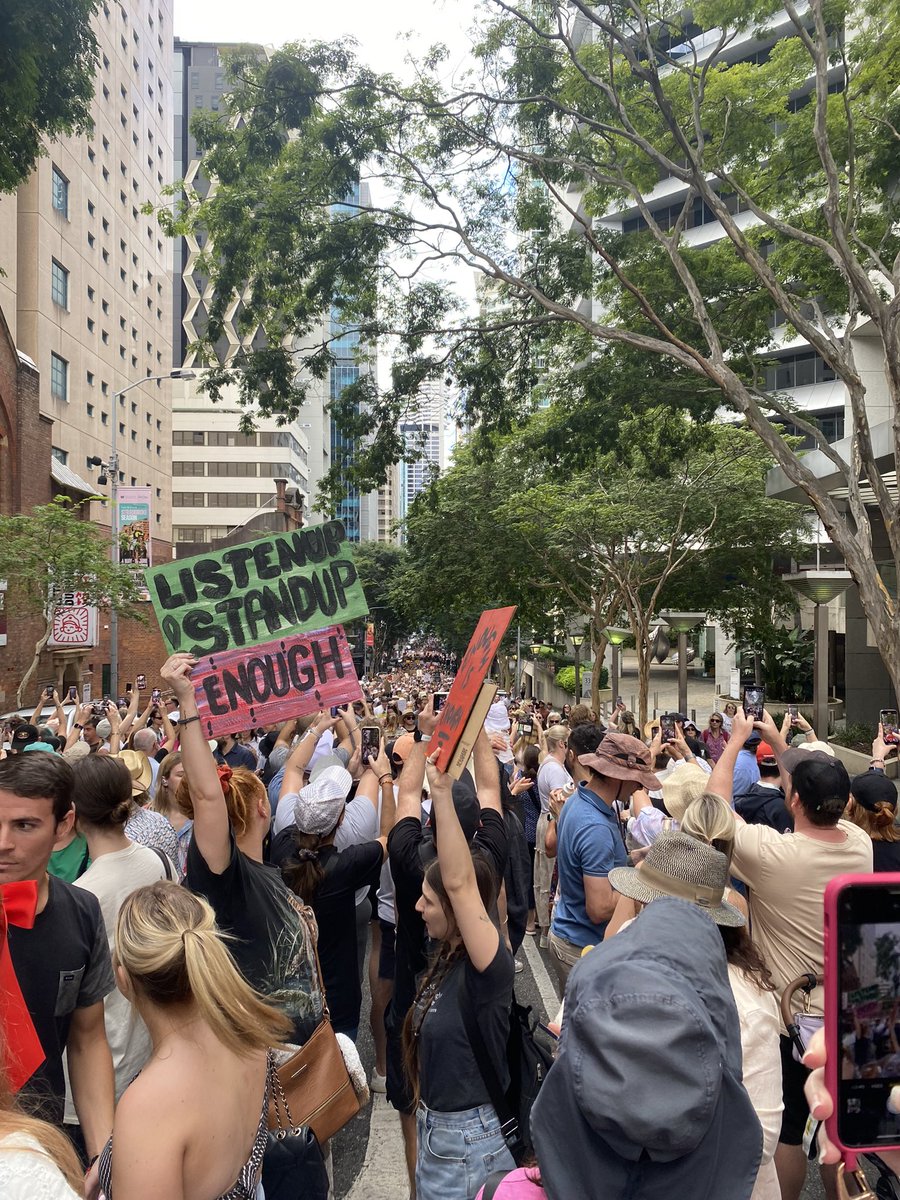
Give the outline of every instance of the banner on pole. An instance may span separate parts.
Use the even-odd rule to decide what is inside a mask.
[[[239,650],[229,650],[201,658],[191,675],[204,735],[209,738],[313,713],[332,706],[347,704],[362,698],[362,691],[352,661],[349,645],[342,626],[333,626],[303,635],[298,635]]]
[[[274,533],[260,539],[155,567],[145,572],[145,579],[165,642],[171,652],[186,651],[200,658],[233,650],[245,651],[264,640],[286,638],[367,615],[368,607],[341,521],[333,521],[289,532]]]
[[[440,749],[437,765],[441,771],[448,771],[459,743],[478,701],[500,643],[516,611],[516,606],[483,611],[440,714],[440,722],[433,736],[430,750]]]
[[[119,486],[118,493],[119,562],[131,566],[142,570],[151,566],[151,486]]]

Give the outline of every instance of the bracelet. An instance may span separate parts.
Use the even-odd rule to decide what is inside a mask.
[[[80,730],[84,730],[84,726],[82,724],[74,723],[73,728]]]
[[[870,765],[874,765],[879,764],[883,766],[885,761],[883,758],[874,758],[870,760]]]
[[[379,785],[384,787],[387,783],[393,785],[393,776],[390,774],[385,774],[379,778]]]
[[[186,718],[182,717],[179,721],[179,728],[183,727],[183,726],[193,722],[200,722],[201,719],[198,713],[194,715]]]
[[[432,735],[426,734],[422,734],[419,739],[421,743],[429,743],[432,739]]]
[[[315,726],[310,726],[303,734],[301,737],[301,741],[308,737],[311,734],[315,733]]]

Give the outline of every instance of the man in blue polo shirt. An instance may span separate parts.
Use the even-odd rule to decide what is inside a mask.
[[[566,802],[558,820],[558,894],[549,940],[554,965],[563,991],[570,971],[586,946],[600,943],[617,902],[607,876],[612,868],[626,865],[628,860],[616,810],[618,805],[626,806],[631,794],[638,788],[653,790],[660,785],[652,770],[648,748],[635,737],[608,731],[594,753],[579,755],[578,762],[588,775]]]

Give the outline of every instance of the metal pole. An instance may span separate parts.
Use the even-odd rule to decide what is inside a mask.
[[[580,705],[581,699],[580,670],[580,644],[574,646],[575,656],[575,703]]]
[[[827,739],[829,723],[828,698],[829,673],[828,666],[828,637],[829,625],[827,604],[816,604],[814,611],[815,647],[814,672],[814,726],[817,737],[823,740]]]
[[[521,688],[521,624],[517,622],[516,651],[516,671],[514,691],[517,698]]]
[[[119,392],[114,395],[111,440],[111,451],[109,465],[110,474],[111,530],[111,560],[114,566],[119,563],[119,525],[118,492],[119,479],[117,445],[118,403],[123,393]],[[110,696],[115,699],[119,695],[118,682],[118,613],[113,605],[110,615]]]
[[[678,712],[687,715],[687,633],[683,631],[678,631]]]
[[[611,683],[611,709],[615,706],[617,698],[619,686],[619,646],[613,643],[612,648],[611,671],[610,685]]]

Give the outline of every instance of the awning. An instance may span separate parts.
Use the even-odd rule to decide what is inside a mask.
[[[96,486],[86,481],[65,464],[52,456],[51,461],[51,478],[62,487],[91,496],[98,494],[98,490]]]

